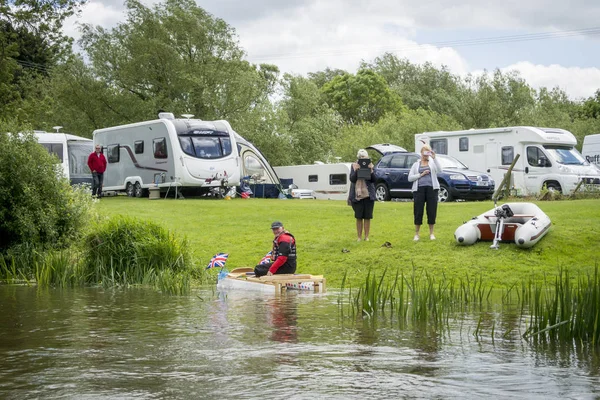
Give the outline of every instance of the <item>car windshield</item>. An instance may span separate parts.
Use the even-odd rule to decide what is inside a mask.
[[[468,167],[458,160],[450,156],[444,155],[437,155],[438,160],[443,169],[449,169],[466,170],[469,168]]]
[[[558,163],[566,165],[590,165],[585,159],[575,148],[568,146],[559,146],[547,145],[543,147]]]

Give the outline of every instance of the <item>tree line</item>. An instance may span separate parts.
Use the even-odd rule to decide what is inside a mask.
[[[428,63],[418,65],[389,53],[361,63],[356,73],[331,68],[302,75],[282,74],[276,65],[249,63],[232,26],[205,11],[192,0],[169,0],[149,7],[136,0],[126,0],[126,19],[112,29],[83,24],[77,52],[73,51],[73,39],[60,34],[65,18],[77,12],[85,0],[0,0],[0,118],[9,124],[50,131],[54,125],[63,126],[63,131],[87,137],[96,129],[157,118],[158,110],[172,111],[175,115],[190,114],[203,120],[227,119],[238,133],[254,143],[274,165],[302,164],[317,161],[353,160],[357,149],[376,143],[393,143],[411,150],[414,146],[414,134],[427,131],[526,125],[562,128],[574,133],[580,145],[585,135],[600,132],[600,89],[588,99],[573,100],[559,87],[534,89],[516,72],[495,71],[481,75],[460,76]]]

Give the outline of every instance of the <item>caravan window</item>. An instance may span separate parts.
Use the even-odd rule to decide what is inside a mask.
[[[308,182],[318,182],[318,175],[309,175],[308,178]]]
[[[107,161],[110,163],[118,163],[120,160],[119,144],[113,144],[107,146]]]
[[[158,139],[153,139],[153,143],[154,157],[155,158],[163,159],[168,158],[168,154],[167,147],[166,138],[156,138]]]
[[[140,140],[141,141],[135,141],[134,144],[134,148],[135,154],[142,154],[144,151],[144,142]]]
[[[219,158],[227,156],[232,153],[232,149],[231,140],[228,133],[210,130],[205,130],[195,129],[185,133],[179,134],[179,142],[184,153],[198,158],[211,159]]]
[[[438,154],[448,154],[448,148],[447,139],[443,138],[445,139],[434,139],[430,140],[430,145],[433,151]]]
[[[188,155],[195,156],[194,150],[192,145],[191,138],[189,137],[179,137],[180,146],[181,146],[183,152]]]
[[[61,163],[63,160],[63,144],[59,143],[44,143],[42,144],[50,154],[54,154],[59,160]]]
[[[460,138],[459,139],[459,151],[463,152],[464,151],[468,151],[469,149],[469,142],[468,137],[462,137]]]
[[[332,185],[345,185],[347,182],[347,174],[330,174],[329,179],[329,184]]]
[[[511,146],[504,146],[506,147],[502,147],[501,151],[502,165],[511,165],[514,159],[514,148]]]
[[[527,158],[529,166],[542,167],[550,167],[551,165],[548,159],[541,149],[530,145],[527,149]]]

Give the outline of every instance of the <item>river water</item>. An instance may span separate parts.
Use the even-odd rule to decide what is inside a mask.
[[[199,290],[187,296],[167,296],[148,289],[107,290],[95,288],[66,290],[0,285],[0,399],[248,399],[302,399],[315,398],[338,399],[451,398],[600,399],[600,361],[597,352],[575,347],[557,349],[550,346],[533,345],[513,336],[507,339],[475,339],[470,328],[454,326],[442,334],[432,329],[401,329],[393,323],[376,326],[340,317],[339,296],[333,292],[323,295],[291,293],[280,297],[216,292],[211,288]]]

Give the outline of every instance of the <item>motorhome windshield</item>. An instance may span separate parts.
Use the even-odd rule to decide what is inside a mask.
[[[183,152],[191,156],[204,159],[213,159],[227,156],[232,153],[232,149],[230,137],[228,133],[206,129],[194,129],[189,131],[178,134],[181,147]]]
[[[585,159],[574,147],[568,146],[544,145],[544,148],[558,163],[566,165],[587,165],[589,164]]]

